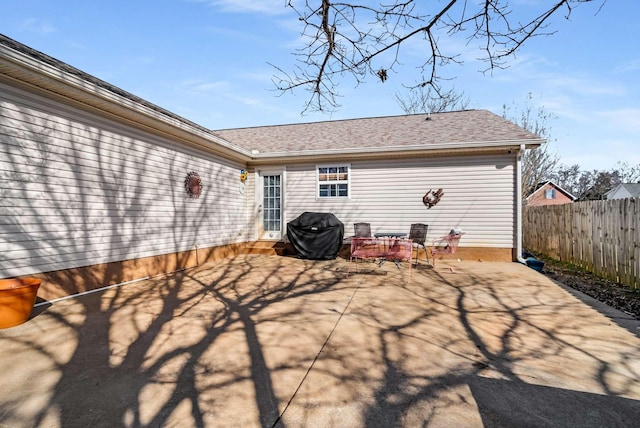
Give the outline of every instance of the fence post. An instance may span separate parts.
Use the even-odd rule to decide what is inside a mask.
[[[602,201],[588,201],[557,205],[526,207],[523,213],[523,235],[525,248],[559,260],[572,263],[598,275],[621,283],[633,288],[640,288],[640,197],[630,199]]]

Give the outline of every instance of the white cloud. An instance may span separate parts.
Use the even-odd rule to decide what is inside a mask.
[[[195,80],[188,80],[180,83],[179,86],[184,89],[188,91],[211,94],[209,93],[225,93],[231,91],[231,84],[225,80],[211,82]]]
[[[20,23],[20,27],[24,30],[40,34],[49,34],[55,32],[56,28],[51,24],[38,18],[29,18],[24,20]]]
[[[225,12],[246,13],[256,13],[268,15],[278,15],[289,12],[289,8],[287,8],[282,0],[202,0],[195,0],[197,1],[206,3]]]
[[[263,83],[267,82],[271,82],[276,71],[275,69],[268,69],[263,72],[248,72],[242,73],[238,76],[243,80]]]
[[[640,116],[640,109],[636,108],[628,108],[624,109],[618,109],[603,111],[599,111],[597,114],[608,121],[609,126],[613,127],[619,130],[625,130],[630,133],[635,133],[640,139],[640,122],[638,119]]]
[[[260,40],[260,36],[256,34],[245,31],[241,29],[237,29],[222,27],[212,27],[210,26],[205,29],[207,32],[221,36],[226,39],[232,40],[251,41],[255,41]]]
[[[617,96],[624,95],[626,91],[615,82],[605,79],[599,79],[594,76],[570,76],[555,74],[543,76],[545,86],[556,90],[569,91],[582,96],[596,96],[594,95]]]
[[[139,56],[134,59],[134,61],[135,63],[140,64],[151,64],[155,63],[155,58],[152,56]]]
[[[640,70],[640,59],[635,59],[630,61],[629,61],[617,67],[616,67],[615,71],[621,73],[636,72]]]

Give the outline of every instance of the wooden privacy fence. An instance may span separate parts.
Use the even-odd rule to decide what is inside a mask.
[[[603,201],[589,201],[556,205],[526,207],[523,214],[523,246],[528,250],[546,255],[552,258],[579,266],[600,276],[636,288],[640,288],[640,198],[631,198]]]

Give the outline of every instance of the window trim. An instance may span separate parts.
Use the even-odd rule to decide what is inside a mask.
[[[326,200],[337,199],[351,199],[351,164],[347,163],[337,163],[335,164],[318,164],[315,166],[316,184],[316,199]],[[340,179],[332,180],[320,181],[320,168],[337,168],[338,170],[341,168],[347,168],[347,173],[346,171],[347,176],[346,180],[338,180]],[[321,184],[344,184],[347,183],[347,196],[342,196],[338,195],[334,196],[321,196],[320,192],[320,188]]]
[[[545,199],[548,200],[555,199],[556,197],[556,190],[552,188],[547,188],[546,190],[545,188],[544,195]]]

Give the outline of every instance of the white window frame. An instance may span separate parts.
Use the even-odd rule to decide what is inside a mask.
[[[547,189],[545,189],[545,199],[555,199],[556,193],[555,189],[551,188]]]
[[[322,164],[320,165],[316,165],[316,199],[350,199],[351,195],[351,164]],[[326,185],[346,185],[347,195],[339,195],[337,190],[335,195],[321,195],[321,186]],[[346,168],[346,179],[341,179],[339,175],[341,168]],[[321,180],[321,176],[325,174],[330,175],[335,173],[336,178],[330,177]],[[329,169],[331,168],[335,168],[336,172],[324,172],[321,174],[321,169]]]

